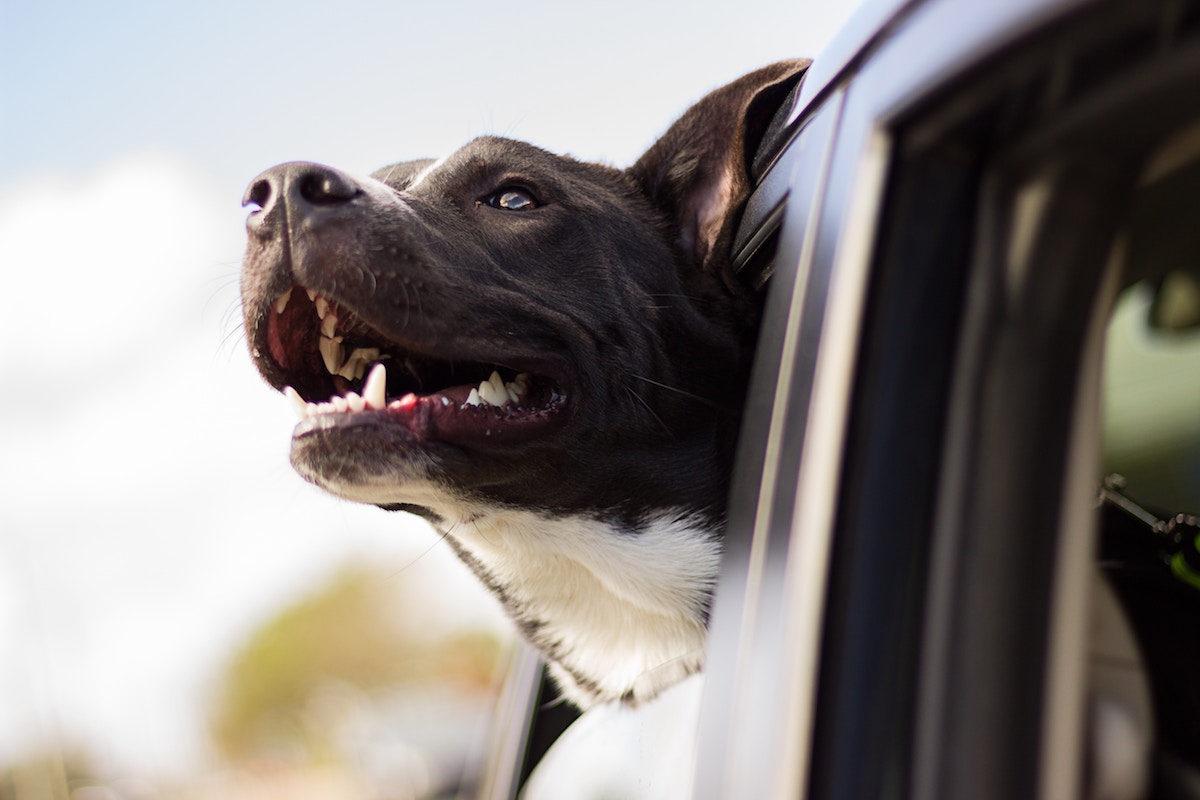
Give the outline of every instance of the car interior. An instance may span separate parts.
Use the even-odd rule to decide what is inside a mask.
[[[1122,782],[1121,769],[1137,770],[1136,762],[1122,763],[1120,753],[1148,752],[1158,797],[1200,797],[1200,664],[1200,488],[1200,231],[1196,224],[1197,201],[1200,197],[1200,125],[1191,123],[1166,136],[1145,160],[1119,240],[1123,288],[1114,303],[1106,334],[1104,384],[1102,522],[1098,554],[1103,583],[1111,586],[1120,605],[1098,607],[1093,642],[1090,719],[1094,781]],[[1133,633],[1125,647],[1127,669],[1114,668],[1120,657],[1110,642],[1123,614]]]

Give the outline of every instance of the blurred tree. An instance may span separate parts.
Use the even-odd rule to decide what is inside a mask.
[[[0,800],[69,800],[72,789],[90,784],[94,773],[87,756],[80,750],[61,751],[48,749],[0,769]]]
[[[338,757],[324,714],[313,717],[312,707],[331,686],[353,687],[369,698],[394,688],[418,684],[439,685],[461,692],[480,693],[491,689],[501,648],[500,638],[491,630],[469,629],[446,632],[430,615],[428,600],[413,586],[380,569],[353,565],[337,573],[328,583],[260,627],[233,658],[220,684],[211,724],[213,740],[224,755],[234,761],[268,758],[290,761],[317,761]]]

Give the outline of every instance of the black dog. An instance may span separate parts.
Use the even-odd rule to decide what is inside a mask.
[[[715,91],[692,108],[627,171],[582,162],[501,137],[478,138],[443,160],[399,163],[360,180],[315,163],[282,164],[255,178],[244,198],[251,212],[242,287],[247,336],[254,360],[268,383],[296,398],[302,420],[293,433],[291,461],[302,477],[343,498],[418,513],[430,520],[545,655],[568,696],[583,706],[612,699],[644,700],[701,667],[709,599],[718,564],[729,467],[755,325],[756,303],[729,275],[730,243],[750,185],[746,166],[768,122],[809,62],[774,64]]]

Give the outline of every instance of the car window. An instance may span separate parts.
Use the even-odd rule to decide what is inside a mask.
[[[1155,776],[1140,781],[1157,795],[1195,797],[1200,780],[1200,693],[1193,678],[1200,667],[1200,499],[1200,232],[1194,222],[1200,201],[1200,126],[1192,123],[1169,134],[1148,155],[1112,254],[1123,274],[1122,289],[1113,306],[1105,337],[1102,442],[1105,505],[1097,553],[1105,582],[1112,587],[1134,641],[1125,661],[1135,663],[1148,700],[1131,702],[1127,689],[1113,684],[1092,689],[1126,707],[1122,717],[1092,723],[1096,729],[1117,729],[1126,740],[1143,742],[1145,770]]]
[[[1200,511],[1200,227],[1196,223],[1200,202],[1200,126],[1192,126],[1164,143],[1149,164],[1131,211],[1126,256],[1130,286],[1122,293],[1111,318],[1106,349],[1104,397],[1104,467],[1107,472],[1120,474],[1131,497],[1165,512]]]

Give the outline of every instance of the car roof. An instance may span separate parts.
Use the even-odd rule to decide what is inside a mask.
[[[1090,4],[1096,0],[1020,0],[961,2],[957,0],[863,0],[862,4],[816,57],[806,76],[793,112],[794,116],[855,70],[856,65],[884,46],[893,33],[904,27],[911,17],[927,15],[940,20],[950,29],[927,49],[928,63],[914,66],[925,91],[960,74],[966,69],[1028,33],[1069,12]]]

